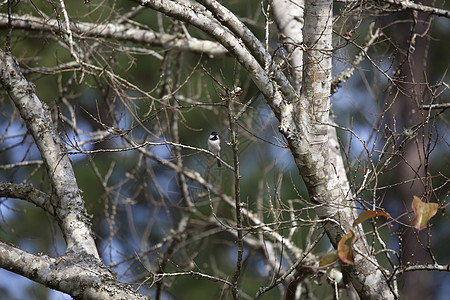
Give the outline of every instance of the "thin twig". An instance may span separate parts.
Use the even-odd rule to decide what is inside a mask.
[[[234,299],[240,299],[238,287],[238,280],[240,276],[242,267],[242,261],[244,249],[242,227],[241,205],[240,198],[240,182],[239,165],[238,144],[237,135],[234,116],[233,111],[233,106],[234,98],[238,95],[229,93],[227,101],[228,101],[228,116],[230,128],[231,136],[231,145],[233,153],[234,171],[234,181],[235,203],[236,222],[237,242],[237,256],[236,269],[231,281],[233,285],[233,295]]]

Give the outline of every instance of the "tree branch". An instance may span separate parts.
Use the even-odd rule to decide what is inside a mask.
[[[65,256],[57,258],[52,258],[46,255],[35,255],[28,253],[13,246],[0,242],[0,264],[2,268],[11,271],[52,288],[68,294],[77,299],[107,300],[116,299],[147,299],[147,298],[124,286],[118,285],[111,271],[105,268],[101,269],[96,260],[87,261],[76,260]]]
[[[299,92],[302,78],[303,51],[300,47],[303,41],[302,30],[304,23],[303,15],[304,1],[302,0],[292,0],[290,1],[273,1],[272,6],[275,20],[278,28],[281,34],[281,38],[284,44],[282,45],[288,50],[287,58],[290,63],[288,70],[292,71],[291,82],[297,91]]]
[[[418,4],[411,1],[391,0],[383,0],[383,2],[388,3],[394,5],[403,9],[410,9],[427,13],[434,15],[441,16],[448,18],[450,18],[450,11],[433,7],[427,6],[422,4]]]
[[[169,34],[155,32],[147,29],[146,30],[134,28],[129,26],[118,24],[109,23],[105,24],[100,24],[80,22],[70,22],[70,29],[75,36],[80,39],[90,37],[114,39],[120,41],[128,41],[141,44],[148,44],[151,46],[161,47],[165,49],[177,49],[183,51],[189,51],[201,54],[205,54],[211,57],[227,56],[227,50],[219,44],[211,41],[201,40],[191,37],[182,37]],[[12,24],[15,29],[42,31],[57,33],[61,32],[61,27],[57,19],[45,19],[28,15],[12,15]],[[0,28],[7,28],[8,24],[8,18],[6,14],[0,14]]]
[[[13,198],[22,199],[34,204],[50,214],[54,216],[55,214],[55,209],[51,202],[51,196],[35,188],[31,185],[27,184],[20,184],[8,183],[0,182],[0,197],[6,197]]]
[[[446,110],[444,109],[450,108],[450,103],[437,103],[439,104],[423,105],[419,107],[424,110],[435,109],[441,109]]]
[[[236,128],[236,121],[233,114],[233,104],[235,100],[236,95],[231,93],[225,96],[228,106],[228,116],[231,135],[231,145],[233,153],[234,181],[235,212],[236,218],[237,247],[237,254],[236,269],[231,281],[233,285],[233,295],[234,299],[240,299],[238,288],[238,280],[241,275],[243,254],[244,252],[243,236],[242,227],[242,217],[240,193],[240,172],[239,165],[238,142]]]
[[[64,235],[68,250],[72,250],[76,253],[84,252],[98,259],[99,257],[91,231],[88,219],[70,160],[63,152],[61,142],[48,110],[41,102],[34,91],[34,86],[25,79],[21,73],[17,64],[11,55],[0,50],[0,81],[18,109],[42,156],[55,196],[52,200],[52,205],[56,207],[55,216]]]

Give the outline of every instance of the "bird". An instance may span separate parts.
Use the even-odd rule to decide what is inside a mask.
[[[210,135],[208,139],[208,148],[213,154],[217,156],[217,166],[220,167],[221,167],[220,156],[220,149],[221,151],[220,143],[220,139],[217,132],[215,131],[213,131]]]

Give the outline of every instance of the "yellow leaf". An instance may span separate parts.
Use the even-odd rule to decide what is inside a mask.
[[[419,230],[421,230],[427,227],[429,221],[436,213],[438,208],[438,204],[436,203],[427,203],[422,201],[416,196],[413,197],[412,207],[414,211],[415,215],[415,217],[413,221],[414,227]]]

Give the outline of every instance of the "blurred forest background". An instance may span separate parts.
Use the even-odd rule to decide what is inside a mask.
[[[237,251],[234,208],[217,194],[233,196],[235,192],[229,115],[230,109],[237,116],[241,201],[251,214],[244,214],[244,258],[240,285],[245,298],[252,299],[262,285],[269,285],[277,268],[290,268],[288,240],[296,249],[310,249],[316,263],[332,248],[312,208],[308,193],[284,138],[278,131],[278,122],[264,98],[238,62],[201,30],[130,1],[64,1],[71,23],[98,25],[71,32],[73,36],[61,33],[66,21],[60,1],[15,1],[11,3],[12,14],[32,21],[15,25],[12,31],[11,50],[27,79],[34,84],[37,95],[49,108],[72,163],[92,225],[101,258],[116,272],[119,279],[158,299],[228,299],[224,284],[204,277],[229,278],[234,272]],[[351,191],[359,209],[370,209],[374,203],[393,217],[363,223],[368,239],[378,251],[378,234],[385,243],[394,266],[384,257],[380,262],[392,270],[399,266],[450,263],[449,213],[444,210],[449,200],[449,110],[429,105],[449,103],[450,17],[433,15],[380,2],[336,2],[333,9],[333,86],[331,104]],[[2,90],[0,100],[0,182],[30,183],[42,191],[51,192],[41,156],[7,93]],[[65,243],[57,223],[42,210],[25,201],[0,196],[0,240],[35,254],[43,253],[56,258],[65,252]],[[220,2],[241,19],[263,43],[268,42],[267,49],[282,68],[288,52],[282,44],[269,2],[228,0]],[[400,276],[399,291],[407,299],[446,299],[450,293],[450,273],[434,271],[413,271]],[[0,268],[0,299],[64,299],[69,297]],[[323,271],[307,275],[303,287],[303,299],[333,299],[336,288]],[[411,204],[414,195],[438,204],[440,208],[426,229],[418,231],[412,227],[413,212]],[[213,156],[204,151],[210,131],[217,131],[222,139],[221,159],[230,166],[217,167]],[[1,44],[4,49],[8,28],[7,5],[4,1],[1,5]],[[264,294],[263,299],[282,299],[285,290],[278,286]],[[133,34],[122,30],[109,35],[107,24],[141,30]],[[426,2],[449,11],[450,4],[444,1]],[[182,179],[176,169],[184,167],[193,175]],[[274,267],[267,261],[272,251],[278,257]],[[211,41],[202,51],[195,43]],[[227,97],[235,97],[231,108],[227,107]],[[205,184],[194,179],[197,175],[206,180]],[[253,217],[264,222],[256,227]],[[159,273],[168,274],[163,278],[152,276]],[[160,37],[152,40],[150,31]]]

